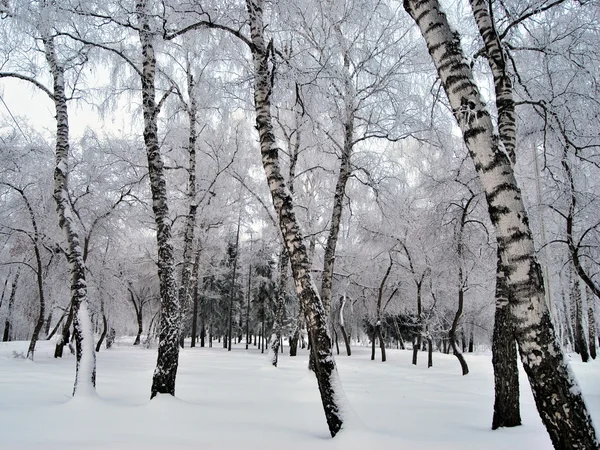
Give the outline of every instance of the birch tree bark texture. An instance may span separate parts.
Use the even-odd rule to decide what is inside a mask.
[[[88,394],[95,392],[96,362],[93,328],[88,310],[86,272],[80,238],[74,222],[68,190],[69,123],[67,101],[65,90],[64,68],[59,61],[54,43],[54,39],[48,32],[42,32],[42,39],[46,60],[50,68],[53,84],[53,99],[55,107],[57,127],[56,136],[56,164],[54,172],[54,189],[53,193],[60,227],[65,232],[67,243],[67,258],[69,266],[71,299],[71,306],[73,314],[74,334],[76,346],[76,373],[73,392],[74,396],[81,393]]]
[[[460,45],[460,35],[451,28],[437,0],[404,0],[404,7],[419,27],[434,63],[486,195],[490,217],[495,229],[501,260],[506,272],[506,281],[511,293],[509,311],[514,320],[515,334],[522,362],[530,382],[538,411],[555,447],[563,449],[596,449],[599,445],[592,422],[573,374],[556,339],[546,302],[541,270],[535,258],[533,241],[527,215],[509,158],[496,134],[489,114],[474,81],[472,72]]]
[[[287,249],[298,296],[309,330],[315,364],[315,372],[329,430],[333,438],[340,430],[343,423],[342,412],[340,408],[341,386],[332,351],[332,342],[327,329],[327,317],[320,297],[310,272],[310,262],[293,206],[292,199],[281,172],[277,147],[273,130],[271,110],[271,99],[273,76],[271,61],[272,51],[271,44],[265,43],[263,16],[264,0],[247,0],[246,4],[249,17],[251,40],[251,49],[254,67],[254,95],[256,118],[256,127],[258,131],[263,166],[275,209],[278,216],[280,229]]]
[[[181,319],[174,270],[174,257],[171,239],[171,222],[169,216],[165,173],[158,138],[158,128],[157,123],[159,108],[156,102],[155,76],[156,72],[156,59],[153,42],[154,36],[150,24],[150,13],[146,0],[138,0],[136,4],[139,37],[142,50],[142,68],[141,79],[144,127],[143,134],[147,157],[153,210],[156,226],[158,254],[158,272],[160,288],[161,310],[157,363],[153,376],[151,391],[151,399],[160,393],[174,395],[179,353],[179,342]]]

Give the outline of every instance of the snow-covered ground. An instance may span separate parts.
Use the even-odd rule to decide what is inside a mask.
[[[389,350],[387,363],[371,362],[369,349],[356,346],[352,357],[340,355],[336,358],[350,409],[344,430],[333,440],[329,436],[314,377],[307,369],[307,353],[294,358],[283,355],[278,369],[269,366],[265,357],[254,346],[248,351],[239,346],[229,353],[220,347],[187,349],[181,351],[175,399],[166,395],[149,402],[150,385],[157,351],[134,347],[124,339],[110,350],[98,353],[97,398],[70,399],[74,374],[74,356],[52,359],[53,343],[40,341],[35,362],[13,357],[13,351],[25,352],[28,342],[0,343],[0,449],[141,449],[240,449],[301,449],[376,450],[395,449],[484,449],[539,450],[553,448],[537,414],[526,378],[521,373],[521,403],[523,427],[492,431],[493,381],[490,354],[466,354],[471,373],[464,377],[454,356],[434,354],[434,367],[426,369],[426,353],[421,353],[419,366],[411,366],[409,351]],[[595,422],[600,424],[600,359],[584,365],[574,356],[572,364]]]

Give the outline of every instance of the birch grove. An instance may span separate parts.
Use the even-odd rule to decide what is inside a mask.
[[[595,2],[465,0],[445,12],[439,0],[375,0],[271,2],[252,0],[231,3],[170,0],[29,2],[14,0],[0,3],[0,148],[4,163],[0,171],[0,326],[4,341],[28,341],[27,358],[37,360],[36,343],[51,339],[56,358],[75,353],[74,395],[95,394],[96,354],[130,341],[137,351],[156,351],[156,362],[149,394],[175,396],[181,352],[221,351],[234,362],[239,350],[262,357],[283,376],[291,358],[307,358],[315,375],[329,435],[334,437],[350,425],[336,358],[361,358],[370,350],[372,364],[388,366],[398,352],[406,352],[423,377],[439,367],[435,359],[450,353],[457,376],[473,377],[472,353],[491,351],[495,396],[489,403],[493,429],[527,425],[520,412],[519,364],[524,367],[538,411],[555,448],[599,448],[596,432],[568,360],[570,351],[587,364],[597,356],[600,255],[599,171],[597,119],[600,115],[598,12]]]

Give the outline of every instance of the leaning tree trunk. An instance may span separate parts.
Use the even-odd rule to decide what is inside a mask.
[[[262,161],[274,206],[278,216],[280,228],[288,253],[298,295],[308,327],[315,364],[315,371],[326,418],[331,435],[335,436],[342,427],[343,419],[339,404],[341,387],[332,351],[331,340],[327,328],[327,319],[325,311],[311,275],[308,255],[294,210],[291,196],[281,173],[279,162],[279,152],[273,131],[270,101],[274,73],[270,63],[272,52],[271,43],[268,47],[264,36],[263,12],[264,0],[247,0],[246,4],[249,16],[251,39],[251,48],[254,65],[254,95],[256,115],[256,127],[259,133]]]
[[[54,190],[53,194],[56,205],[60,228],[65,232],[67,243],[67,258],[69,265],[71,289],[71,303],[73,310],[73,331],[76,349],[76,373],[73,396],[79,392],[88,393],[95,392],[96,362],[92,324],[88,310],[86,271],[80,239],[74,223],[68,188],[69,128],[67,102],[65,90],[64,67],[59,63],[54,44],[54,38],[44,31],[42,40],[44,45],[46,60],[49,65],[53,80],[53,98],[55,106],[57,127],[56,136],[56,165],[54,173]]]
[[[488,112],[473,78],[472,70],[462,51],[459,34],[452,30],[437,0],[404,0],[404,7],[418,25],[425,40],[443,86],[485,192],[491,221],[495,228],[498,245],[510,293],[509,311],[514,320],[515,334],[524,367],[529,379],[538,411],[556,448],[598,448],[599,444],[588,412],[572,372],[556,339],[552,322],[546,303],[542,274],[535,257],[535,250],[526,212],[510,161],[500,144]]]
[[[517,350],[512,320],[509,308],[509,293],[505,274],[498,251],[495,302],[496,306],[492,345],[492,361],[494,374],[495,392],[494,410],[492,424],[492,429],[503,427],[512,427],[521,425],[520,408],[520,399]]]
[[[152,381],[151,399],[160,393],[174,395],[179,353],[180,319],[180,305],[178,299],[174,271],[174,258],[171,240],[171,221],[169,215],[165,173],[158,138],[157,118],[160,108],[156,102],[155,76],[156,68],[156,60],[153,41],[155,35],[150,26],[150,14],[147,0],[138,0],[136,4],[139,37],[142,49],[142,61],[141,80],[144,126],[144,141],[146,149],[153,211],[156,225],[158,257],[157,261],[161,302],[161,312],[157,362]]]
[[[452,349],[454,354],[458,360],[461,367],[462,373],[463,376],[468,374],[469,372],[468,366],[461,351],[458,347],[457,342],[456,333],[460,319],[462,315],[464,300],[464,287],[460,285],[458,295],[458,307],[453,320],[449,333],[449,338]],[[459,272],[462,272],[462,269],[459,269]]]

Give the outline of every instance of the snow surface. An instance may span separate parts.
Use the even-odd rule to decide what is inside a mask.
[[[463,377],[456,357],[434,353],[434,367],[426,369],[426,353],[421,353],[418,367],[410,365],[411,351],[388,350],[388,362],[370,361],[370,348],[354,346],[352,357],[336,356],[339,373],[351,411],[343,429],[334,440],[329,437],[314,375],[307,370],[307,353],[302,350],[297,358],[290,358],[285,347],[277,368],[272,367],[267,357],[253,346],[247,351],[241,343],[229,353],[217,344],[212,348],[187,348],[181,351],[175,398],[162,395],[149,402],[151,382],[156,359],[156,351],[131,346],[131,339],[120,339],[112,349],[97,353],[97,397],[72,398],[75,358],[69,355],[61,359],[53,359],[53,342],[39,341],[35,362],[13,356],[13,352],[26,352],[28,342],[0,343],[0,447],[4,449],[144,449],[256,449],[265,450],[278,449],[327,450],[468,449],[552,449],[551,442],[537,414],[525,376],[521,371],[522,427],[491,431],[493,400],[493,377],[490,353],[464,354],[472,373]],[[593,418],[597,424],[600,419],[600,359],[584,365],[572,354],[572,365]]]

